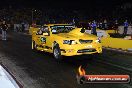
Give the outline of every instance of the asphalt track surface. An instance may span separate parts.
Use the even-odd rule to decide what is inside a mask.
[[[131,78],[132,76],[132,55],[129,55],[108,50],[103,50],[103,54],[99,56],[94,56],[92,61],[89,59],[93,58],[86,55],[69,57],[64,57],[63,56],[64,60],[60,62],[58,62],[53,58],[52,54],[42,52],[32,51],[31,46],[31,36],[20,33],[13,32],[9,32],[8,35],[8,41],[4,41],[0,40],[0,60],[11,72],[16,78],[23,86],[25,88],[132,88],[132,82],[128,83],[112,84],[88,84],[80,85],[77,83],[76,76],[78,69],[78,68],[81,64],[86,71],[86,74],[95,74],[99,75],[104,74],[123,74],[130,75]]]

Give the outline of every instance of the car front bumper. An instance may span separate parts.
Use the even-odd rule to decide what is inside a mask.
[[[100,45],[99,47],[93,48],[89,48],[75,49],[61,49],[61,55],[68,56],[80,55],[85,54],[89,54],[102,53],[102,47]]]

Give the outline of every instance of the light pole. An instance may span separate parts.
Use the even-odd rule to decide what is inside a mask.
[[[33,22],[33,9],[32,11],[32,24]]]
[[[34,11],[37,12],[35,11],[37,10],[32,10],[32,22],[33,24],[34,16]]]

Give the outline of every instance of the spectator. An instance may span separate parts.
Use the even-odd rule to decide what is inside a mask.
[[[125,20],[124,25],[124,30],[123,35],[126,35],[127,33],[128,28],[129,24],[128,24],[127,20]]]
[[[102,22],[99,22],[99,29],[102,29]]]
[[[115,33],[118,33],[118,20],[115,20],[115,28],[114,26],[115,30]]]
[[[103,29],[106,30],[108,28],[107,21],[105,18],[103,25]]]
[[[7,25],[5,20],[4,19],[1,25],[2,35],[2,40],[7,40],[7,35],[6,34],[8,27],[8,25]]]
[[[25,23],[23,21],[21,25],[22,25],[22,32],[24,32],[25,28]]]

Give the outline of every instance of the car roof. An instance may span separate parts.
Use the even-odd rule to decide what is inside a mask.
[[[63,26],[61,25],[68,26],[74,26],[71,24],[46,24],[43,26],[49,26],[47,27],[54,26]],[[50,31],[52,30],[50,29],[49,29]]]
[[[58,26],[61,25],[59,26],[64,25],[73,25],[71,24],[46,24],[43,26]]]

